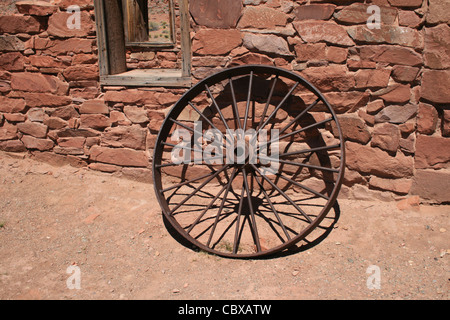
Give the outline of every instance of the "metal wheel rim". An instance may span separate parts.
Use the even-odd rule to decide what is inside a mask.
[[[294,73],[280,68],[260,65],[245,65],[224,70],[208,77],[198,83],[185,93],[172,108],[167,115],[159,132],[153,158],[153,176],[155,192],[164,216],[177,233],[183,237],[192,244],[200,249],[220,256],[236,258],[253,258],[271,255],[282,251],[291,247],[308,236],[322,221],[327,215],[329,211],[335,204],[341,185],[344,174],[345,166],[345,146],[340,126],[335,113],[333,109],[320,91],[305,79]],[[318,215],[307,227],[300,231],[294,237],[283,243],[265,250],[252,253],[247,253],[229,252],[213,249],[196,239],[186,232],[186,227],[181,226],[173,216],[167,200],[162,192],[162,172],[161,164],[163,148],[161,147],[163,142],[165,142],[173,125],[172,119],[176,119],[185,108],[189,106],[189,102],[205,90],[205,86],[212,86],[222,81],[250,74],[270,74],[277,78],[281,77],[295,81],[315,95],[325,107],[331,116],[336,126],[337,139],[339,140],[340,162],[334,187],[330,193],[326,204]]]

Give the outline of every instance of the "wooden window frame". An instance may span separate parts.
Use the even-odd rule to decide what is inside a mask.
[[[137,69],[128,71],[126,65],[125,48],[126,48],[121,0],[94,0],[94,5],[97,30],[97,37],[100,77],[100,81],[101,85],[117,86],[147,86],[170,87],[189,87],[192,85],[191,78],[191,52],[190,29],[190,22],[188,0],[179,0],[181,39],[181,69]],[[115,1],[115,7],[109,11],[106,10],[105,1]]]

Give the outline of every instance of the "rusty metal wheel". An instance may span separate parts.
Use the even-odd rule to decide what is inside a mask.
[[[335,203],[341,184],[345,168],[344,143],[339,125],[334,111],[321,93],[310,83],[295,73],[275,67],[256,65],[246,65],[220,71],[198,83],[185,93],[166,116],[157,139],[153,160],[153,170],[155,191],[164,216],[176,232],[198,248],[214,254],[230,257],[259,257],[283,251],[304,239],[321,223]]]

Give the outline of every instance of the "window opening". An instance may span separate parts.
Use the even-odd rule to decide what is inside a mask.
[[[176,44],[175,19],[174,4],[173,0],[122,0],[122,4],[124,15],[124,21],[126,45],[131,46],[158,47],[174,47]]]

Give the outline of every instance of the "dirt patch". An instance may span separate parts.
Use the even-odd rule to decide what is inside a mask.
[[[308,238],[309,242],[301,242],[298,249],[268,259],[252,260],[237,260],[221,258],[193,250],[176,241],[169,233],[163,222],[152,185],[84,169],[67,166],[57,167],[0,153],[0,299],[218,299],[235,300],[258,299],[449,299],[449,206],[433,206],[421,205],[419,210],[399,210],[394,202],[339,200],[340,212],[331,212],[328,221],[329,228]],[[76,273],[66,273],[71,265],[79,268],[80,289],[69,289]],[[374,280],[379,275],[380,283]]]

